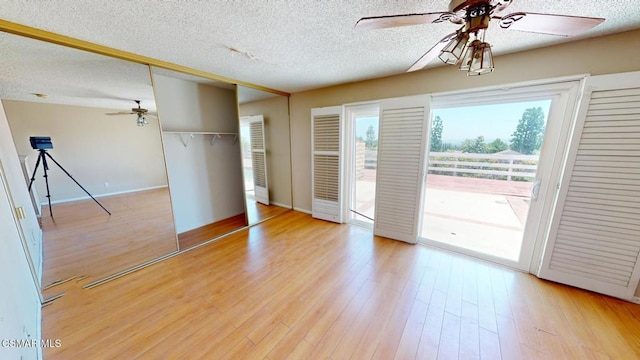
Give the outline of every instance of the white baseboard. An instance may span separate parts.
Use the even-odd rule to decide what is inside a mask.
[[[289,204],[285,204],[276,202],[270,202],[270,205],[273,205],[289,209],[290,209],[293,207]]]
[[[121,191],[117,192],[94,195],[92,194],[95,198],[99,198],[111,196],[138,192],[157,189],[163,188],[167,188],[169,185],[162,185],[160,186],[149,187],[130,190]],[[67,199],[50,201],[52,205],[57,204],[82,200],[90,199],[90,196],[83,196],[81,197],[71,198]],[[45,201],[41,202],[41,206],[45,206],[49,204]]]
[[[296,211],[297,211],[308,214],[312,214],[312,211],[310,210],[305,209],[296,207],[292,208]]]
[[[635,298],[634,296],[631,300],[631,302],[638,304],[640,304],[640,297],[635,296]]]

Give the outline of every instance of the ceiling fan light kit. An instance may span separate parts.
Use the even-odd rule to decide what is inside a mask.
[[[141,107],[141,100],[133,100],[137,104],[137,108],[132,108],[131,111],[124,111],[113,113],[108,113],[105,115],[131,115],[136,114],[137,116],[136,125],[141,127],[149,123],[146,117],[148,114],[148,110]]]
[[[439,58],[445,63],[454,65],[458,63],[465,50],[465,49],[470,37],[468,32],[458,31],[456,37],[450,40],[449,42],[441,52]]]
[[[439,12],[415,14],[408,14],[362,18],[356,24],[356,29],[365,30],[432,23],[436,24],[448,21],[455,24],[464,25],[454,33],[447,36],[437,43],[410,67],[407,71],[420,70],[436,57],[447,64],[456,65],[460,63],[459,70],[467,72],[468,77],[486,74],[492,72],[494,68],[493,55],[491,49],[491,45],[484,40],[485,33],[489,26],[491,20],[496,20],[502,29],[508,29],[545,34],[563,36],[574,36],[584,32],[602,23],[605,19],[599,18],[519,12],[505,15],[500,14],[511,4],[512,0],[450,0],[448,12]],[[473,36],[474,40],[469,42]]]
[[[138,114],[138,117],[136,122],[137,126],[143,126],[148,124],[148,122],[144,116],[140,114]]]

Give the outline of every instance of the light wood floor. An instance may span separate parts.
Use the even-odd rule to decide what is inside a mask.
[[[247,219],[249,224],[255,224],[266,219],[279,215],[290,210],[289,209],[273,205],[268,206],[256,202],[255,200],[247,199],[246,205],[247,215],[241,214],[234,216],[188,231],[178,234],[178,238],[180,250],[185,250],[212,239],[216,238],[243,227],[247,226]]]
[[[540,280],[532,276],[455,254],[376,237],[363,228],[314,220],[308,215],[292,211],[256,226],[90,290],[76,289],[43,309],[43,339],[61,339],[62,347],[44,349],[45,359],[392,359],[636,359],[640,357],[640,307],[612,298]]]
[[[111,217],[91,199],[52,205],[54,220],[49,215],[48,206],[43,207],[41,222],[44,235],[43,240],[43,287],[60,280],[64,280],[74,276],[81,277],[87,276],[93,281],[177,250],[175,231],[168,192],[166,188],[144,191],[99,198],[98,200],[112,213]]]
[[[247,197],[246,204],[248,223],[252,225],[264,220],[284,213],[290,210],[289,209],[271,204],[272,205],[266,205],[259,203],[252,199],[248,198]]]
[[[200,244],[207,241],[221,236],[230,232],[246,226],[247,222],[245,214],[243,213],[201,227],[178,234],[179,247],[181,251]]]

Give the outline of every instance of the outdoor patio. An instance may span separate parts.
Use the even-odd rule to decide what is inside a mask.
[[[531,182],[484,179],[454,176],[428,174],[427,179],[421,236],[427,239],[462,247],[479,252],[517,261],[520,251],[523,230],[528,210]],[[358,196],[356,211],[372,217],[374,216],[375,179],[376,169],[364,169],[362,176],[357,182]]]

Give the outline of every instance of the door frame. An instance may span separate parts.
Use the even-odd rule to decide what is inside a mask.
[[[346,169],[343,184],[343,192],[345,200],[342,207],[343,219],[348,223],[358,225],[373,230],[373,223],[370,223],[356,219],[352,219],[350,211],[353,199],[353,189],[355,185],[355,155],[354,151],[355,125],[355,119],[359,117],[379,117],[380,113],[380,102],[364,102],[366,103],[344,104],[344,128],[342,140],[344,145],[343,148],[344,164]]]
[[[517,262],[434,241],[419,237],[421,243],[447,249],[501,264],[524,271],[533,272],[539,267],[543,245],[548,237],[554,208],[557,201],[558,189],[567,155],[581,92],[587,74],[570,77],[507,85],[436,94],[432,95],[431,113],[429,119],[430,124],[433,117],[433,109],[463,106],[482,105],[548,99],[552,101],[550,107],[535,180],[540,181],[537,201],[531,201],[525,225],[520,257]],[[425,159],[427,162],[429,151],[427,147]],[[426,177],[422,186],[427,188]],[[425,211],[422,205],[421,214]]]

